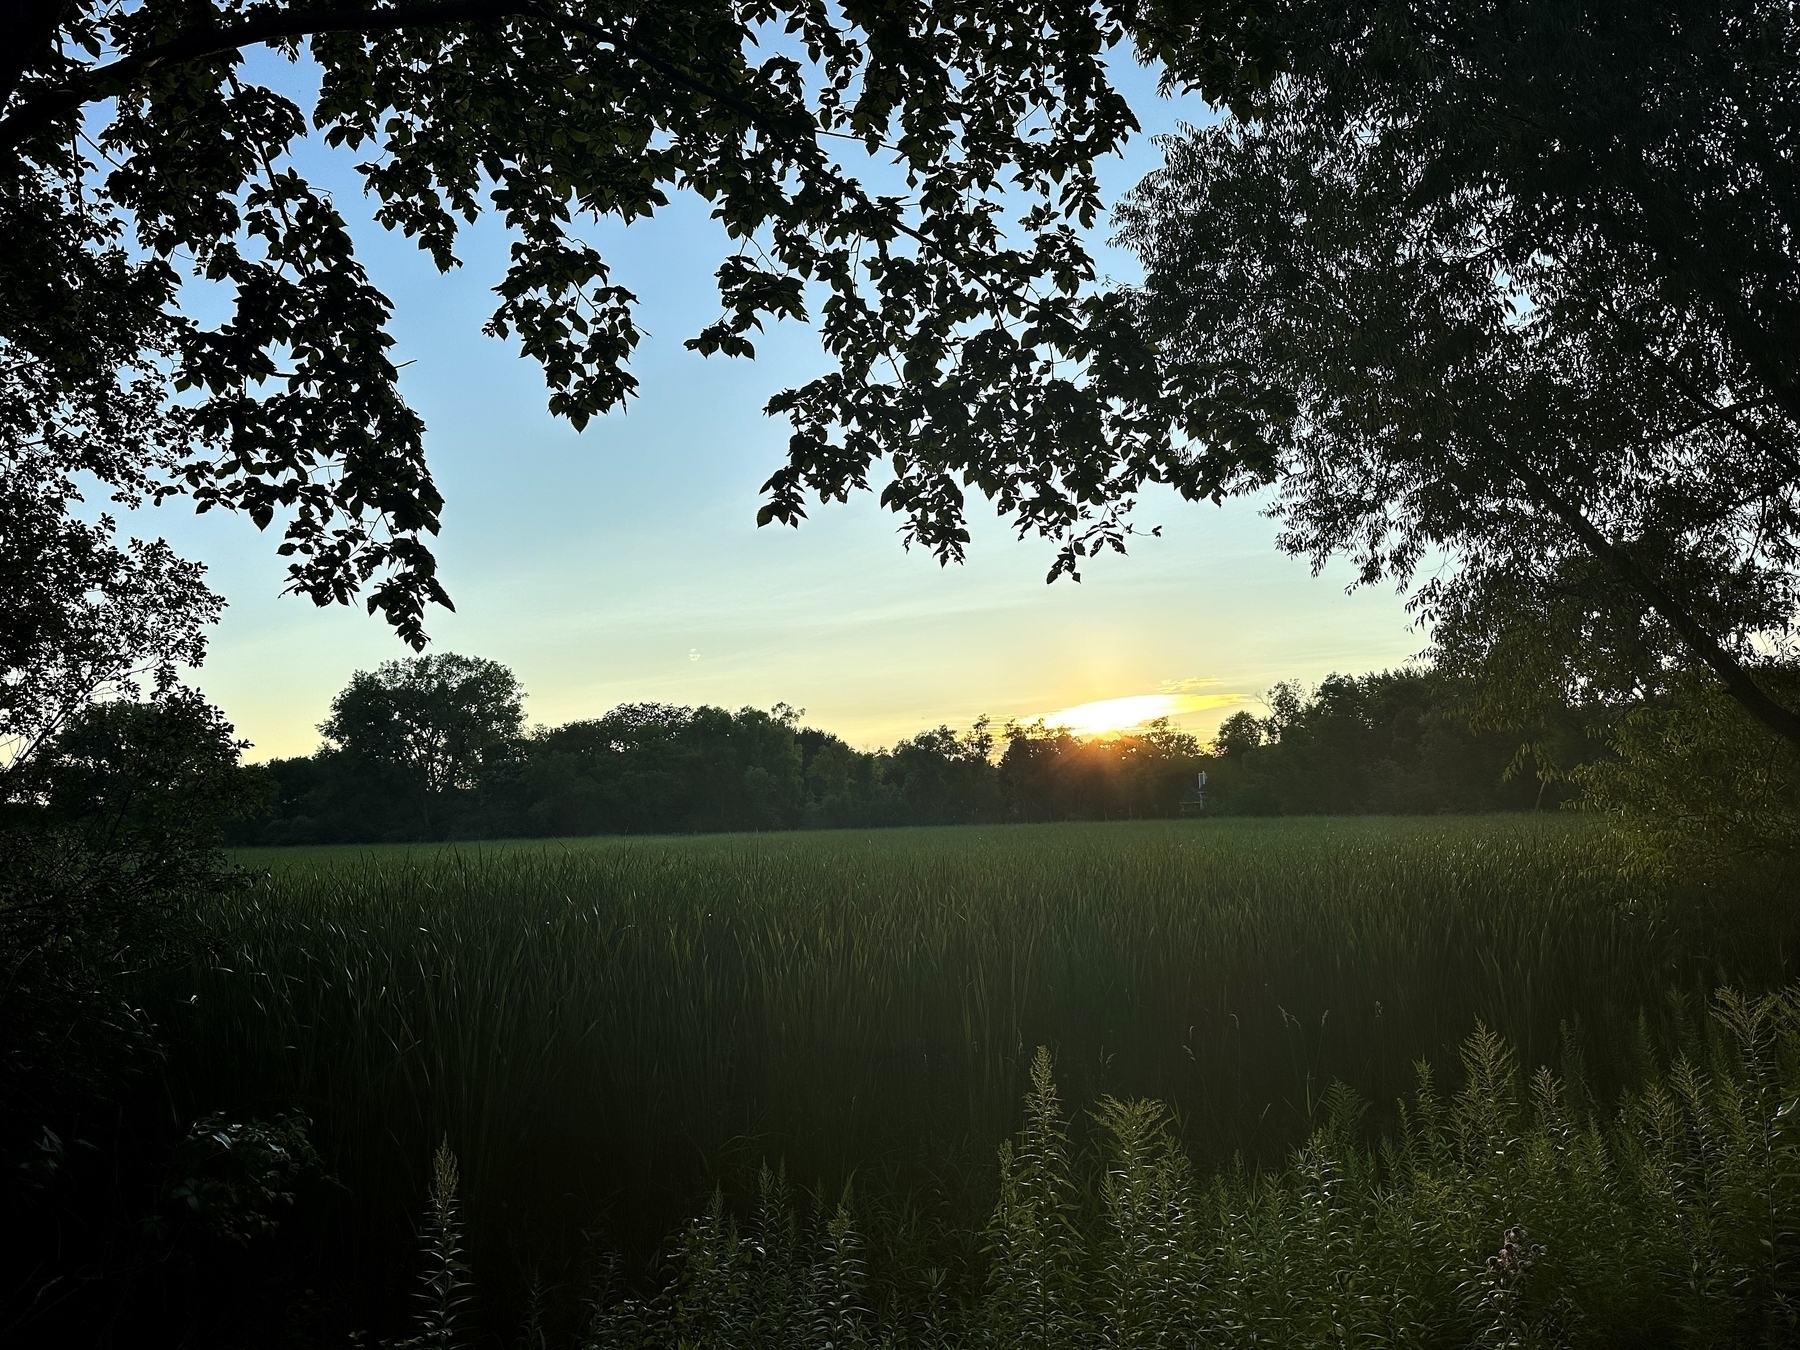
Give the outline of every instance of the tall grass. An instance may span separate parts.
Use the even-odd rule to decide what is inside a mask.
[[[1611,866],[1604,835],[1577,820],[1184,822],[727,838],[276,856],[252,890],[206,916],[219,941],[212,960],[157,989],[153,1003],[171,1041],[170,1091],[197,1111],[303,1108],[349,1198],[320,1237],[336,1258],[396,1288],[436,1143],[447,1138],[459,1158],[472,1264],[518,1272],[580,1249],[575,1235],[598,1224],[628,1254],[648,1253],[722,1183],[726,1203],[751,1203],[759,1164],[781,1160],[796,1184],[833,1196],[853,1177],[862,1213],[922,1214],[946,1234],[973,1234],[1006,1185],[1054,1175],[1053,1162],[1014,1154],[1010,1184],[995,1175],[995,1147],[1017,1130],[1036,1046],[1049,1046],[1070,1099],[1166,1102],[1167,1121],[1105,1116],[1100,1131],[1167,1131],[1200,1168],[1278,1163],[1331,1118],[1340,1080],[1380,1106],[1343,1137],[1401,1123],[1391,1103],[1413,1095],[1421,1057],[1447,1085],[1461,1082],[1460,1044],[1478,1022],[1512,1046],[1526,1075],[1546,1064],[1604,1103],[1695,1030],[1697,1001],[1723,983],[1760,993],[1790,980],[1796,908],[1757,894],[1655,889]],[[929,1244],[897,1217],[881,1241]],[[1070,1149],[1088,1148],[1093,1123],[1074,1121]],[[1125,1187],[1119,1206],[1165,1203]],[[1272,1198],[1244,1222],[1275,1224]]]

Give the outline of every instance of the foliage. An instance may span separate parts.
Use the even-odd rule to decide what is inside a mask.
[[[275,1231],[282,1212],[295,1204],[297,1185],[321,1166],[308,1136],[309,1121],[293,1114],[270,1121],[234,1121],[215,1114],[196,1122],[169,1158],[159,1209],[145,1222],[147,1236],[167,1242],[171,1228],[182,1223],[198,1225],[214,1237],[243,1245]]]
[[[1141,729],[1102,738],[1085,738],[1040,723],[1006,727],[1007,747],[1000,761],[998,775],[1011,818],[1027,820],[1151,818],[1176,814],[1205,761],[1197,739],[1172,727],[1166,719],[1157,719]]]
[[[32,448],[23,428],[15,428],[18,437],[0,432],[0,656],[0,793],[13,766],[26,763],[96,698],[135,699],[147,680],[159,693],[173,688],[177,664],[198,665],[205,653],[204,628],[215,619],[222,602],[203,587],[200,567],[178,560],[164,544],[132,540],[124,549],[112,542],[113,525],[107,517],[92,525],[69,516],[68,502],[78,500],[71,459],[52,460]],[[148,491],[147,485],[121,469],[122,491],[135,505]]]
[[[845,1259],[861,1245],[849,1209],[802,1226],[782,1181],[764,1169],[754,1221],[740,1227],[719,1196],[675,1243],[663,1285],[648,1296],[599,1295],[590,1320],[563,1343],[586,1350],[675,1345],[703,1350],[876,1345],[923,1350],[1002,1345],[1064,1350],[1119,1350],[1175,1345],[1468,1347],[1787,1346],[1800,1334],[1800,1286],[1791,1216],[1800,1199],[1800,1140],[1791,1104],[1800,1092],[1800,998],[1792,989],[1755,1000],[1722,989],[1693,1051],[1654,1062],[1612,1109],[1588,1109],[1581,1080],[1542,1068],[1525,1081],[1512,1047],[1482,1028],[1462,1044],[1462,1088],[1447,1102],[1423,1071],[1401,1125],[1370,1148],[1354,1132],[1363,1103],[1339,1083],[1316,1131],[1278,1167],[1194,1172],[1157,1102],[1101,1099],[1093,1150],[1073,1156],[1041,1047],[1017,1137],[1001,1147],[1000,1196],[990,1220],[986,1286],[944,1314],[920,1310],[915,1273]]]
[[[112,887],[122,901],[139,902],[158,894],[173,895],[212,883],[225,861],[216,854],[224,821],[256,804],[264,787],[238,763],[246,743],[234,739],[231,724],[196,691],[178,686],[147,702],[118,701],[94,704],[75,717],[45,751],[18,767],[10,780],[9,821],[21,831],[79,840],[89,866],[108,869]]]
[[[995,740],[985,715],[967,732],[960,735],[946,725],[920,733],[868,758],[871,762],[870,782],[880,784],[890,799],[888,817],[896,823],[923,824],[978,823],[1004,818],[1010,810],[993,763]],[[867,821],[872,813],[855,811],[854,797],[839,808],[848,823],[857,823],[859,813]],[[829,818],[829,808],[821,801],[820,815]]]
[[[1452,1096],[1459,1089],[1459,1043],[1479,1021],[1518,1049],[1523,1083],[1543,1064],[1583,1083],[1584,1099],[1609,1105],[1657,1054],[1692,1044],[1696,1001],[1724,981],[1759,995],[1794,978],[1792,880],[1693,890],[1620,873],[1617,846],[1593,822],[1550,815],[1483,820],[1198,821],[597,841],[593,843],[269,853],[258,885],[202,911],[219,944],[210,960],[159,976],[143,996],[171,1048],[162,1088],[178,1113],[268,1117],[303,1102],[322,1158],[347,1189],[342,1205],[297,1217],[310,1287],[340,1290],[337,1317],[403,1335],[390,1295],[411,1286],[414,1212],[429,1187],[431,1150],[447,1135],[459,1158],[468,1261],[484,1283],[480,1316],[505,1320],[529,1271],[566,1287],[591,1230],[625,1254],[625,1287],[642,1292],[650,1254],[722,1184],[727,1210],[753,1211],[764,1160],[824,1198],[826,1222],[850,1177],[870,1269],[901,1263],[923,1327],[933,1286],[952,1304],[984,1286],[997,1188],[992,1152],[1017,1126],[1037,1044],[1053,1046],[1063,1101],[1160,1099],[1196,1171],[1279,1165],[1332,1111],[1331,1081],[1350,1081],[1374,1104],[1347,1139],[1396,1130],[1421,1057]],[[1530,1215],[1494,1212],[1492,1228],[1464,1235],[1477,1266],[1520,1221],[1549,1241]],[[1064,1125],[1071,1167],[1094,1148],[1096,1122],[1082,1111]],[[1116,1190],[1113,1204],[1156,1212],[1163,1182]],[[1017,1208],[1044,1191],[1015,1145]],[[1288,1219],[1273,1209],[1253,1211],[1266,1243]],[[1110,1255],[1149,1279],[1139,1247]],[[564,1297],[549,1308],[559,1326],[574,1314]]]
[[[8,1217],[4,1258],[15,1274],[0,1295],[0,1333],[12,1327],[22,1308],[57,1305],[88,1283],[139,1279],[192,1241],[218,1237],[249,1238],[267,1229],[283,1198],[280,1181],[312,1160],[299,1119],[238,1124],[213,1116],[184,1138],[182,1123],[159,1119],[124,1128],[124,1104],[153,1077],[164,1051],[154,1022],[135,995],[145,971],[188,963],[205,943],[192,921],[194,905],[227,894],[241,878],[219,850],[224,819],[260,808],[266,783],[240,766],[231,726],[194,691],[172,685],[147,702],[105,701],[79,711],[0,780],[0,1186]]]
[[[1648,868],[1719,876],[1740,868],[1789,868],[1800,853],[1800,751],[1766,735],[1713,681],[1693,675],[1678,680],[1655,702],[1623,712],[1605,734],[1615,753],[1574,770],[1582,804],[1617,818],[1637,845],[1637,863]],[[1792,667],[1764,675],[1770,688],[1789,694],[1800,689]]]
[[[1214,739],[1206,792],[1209,803],[1222,814],[1424,813],[1555,807],[1569,800],[1566,776],[1604,755],[1604,746],[1586,735],[1580,716],[1569,709],[1549,709],[1539,726],[1510,733],[1476,728],[1467,710],[1480,699],[1479,687],[1432,670],[1404,670],[1357,677],[1330,675],[1310,694],[1287,682],[1270,691],[1263,718],[1244,709],[1225,719]]]
[[[1049,1052],[1040,1046],[1031,1064],[1031,1088],[1025,1099],[1025,1121],[1017,1141],[1002,1143],[999,1158],[999,1196],[988,1226],[988,1320],[999,1343],[1041,1350],[1057,1350],[1075,1340],[1081,1330],[1078,1205],[1070,1167],[1069,1144],[1052,1078]]]
[[[433,1158],[430,1198],[423,1244],[427,1262],[418,1296],[421,1306],[417,1316],[418,1335],[401,1342],[398,1350],[451,1350],[459,1342],[458,1329],[469,1296],[458,1192],[459,1176],[457,1162],[446,1141],[441,1141]]]
[[[310,757],[273,761],[267,770],[277,789],[266,816],[234,828],[233,842],[277,845],[441,838],[530,837],[1168,817],[1189,809],[1198,771],[1212,774],[1208,803],[1234,814],[1405,813],[1523,809],[1563,800],[1538,774],[1546,762],[1559,773],[1597,750],[1568,715],[1534,732],[1533,759],[1517,766],[1519,737],[1469,729],[1466,686],[1423,672],[1398,672],[1351,679],[1333,675],[1310,697],[1287,685],[1273,692],[1270,717],[1236,713],[1210,751],[1165,720],[1106,737],[1083,737],[1038,723],[1009,723],[997,738],[985,717],[963,734],[945,725],[870,753],[802,723],[799,710],[623,705],[600,717],[520,734],[519,692],[509,672],[494,663],[447,655],[397,663],[353,678],[323,729],[336,742]]]
[[[423,423],[402,395],[388,327],[391,305],[362,267],[336,200],[301,174],[295,144],[311,129],[355,168],[382,226],[412,238],[442,272],[456,267],[459,230],[492,211],[514,241],[486,329],[543,365],[551,411],[580,427],[632,395],[637,296],[615,282],[585,223],[650,217],[681,191],[704,199],[732,244],[716,273],[722,314],[687,342],[700,353],[750,357],[765,321],[815,318],[833,368],[768,404],[793,424],[789,461],[770,478],[761,520],[799,521],[807,492],[841,499],[884,457],[893,474],[882,495],[913,538],[947,558],[963,552],[962,487],[977,486],[1026,529],[1064,540],[1063,568],[1122,526],[1095,504],[1174,462],[1134,428],[1148,359],[1117,302],[1090,292],[1095,269],[1079,237],[1100,209],[1094,169],[1137,125],[1107,79],[1107,56],[1155,6],[1046,0],[1025,7],[981,1],[867,8],[693,0],[623,6],[599,0],[453,0],[326,7],[244,0],[204,8],[149,0],[129,5],[24,5],[5,11],[0,74],[0,232],[15,243],[0,268],[0,424],[118,492],[138,481],[283,528],[290,587],[322,604],[361,592],[410,641],[423,642],[424,606],[446,601],[428,545],[442,502],[425,463]],[[1230,5],[1157,17],[1143,41],[1194,53],[1208,87],[1224,92],[1246,77]],[[214,291],[225,317],[201,319]]]
[[[1790,8],[1762,0],[1656,5],[1560,0],[1454,9],[1389,0],[1348,6],[1299,2],[1271,8],[1266,31],[1287,73],[1238,100],[1238,116],[1169,140],[1166,163],[1121,209],[1122,237],[1147,268],[1137,313],[1158,342],[1162,376],[1195,445],[1197,489],[1217,497],[1278,487],[1283,548],[1315,560],[1347,555],[1363,580],[1409,583],[1448,673],[1479,680],[1489,725],[1527,726],[1565,704],[1614,710],[1658,700],[1704,670],[1772,736],[1800,746],[1800,717],[1765,655],[1793,634],[1800,535],[1800,373],[1791,334],[1800,328],[1800,273],[1787,220],[1796,185],[1790,153],[1800,26]]]
[[[794,824],[800,807],[804,760],[795,732],[797,714],[781,705],[770,712],[746,708],[734,714],[719,708],[686,709],[655,705],[623,705],[601,718],[540,731],[523,748],[525,762],[518,781],[523,833],[560,834],[780,827]]]
[[[456,793],[475,789],[514,759],[524,723],[523,693],[511,670],[496,662],[444,653],[388,662],[373,672],[355,672],[348,686],[333,699],[330,716],[318,728],[326,740],[325,754],[343,758],[353,774],[371,776],[417,805],[426,835],[431,833],[432,808]]]
[[[284,1227],[295,1211],[310,1212],[330,1196],[329,1181],[311,1144],[307,1118],[291,1111],[263,1120],[215,1113],[186,1124],[144,1104],[145,1095],[115,1089],[94,1104],[81,1136],[45,1131],[43,1156],[28,1188],[8,1194],[8,1222],[0,1242],[10,1275],[0,1293],[0,1333],[10,1347],[107,1344],[121,1324],[135,1324],[134,1341],[154,1346],[175,1340],[162,1329],[179,1326],[188,1344],[208,1342],[216,1328],[275,1298],[281,1308]]]
[[[133,1058],[153,1054],[147,1026],[118,983],[124,971],[169,958],[185,941],[181,918],[197,897],[220,893],[235,876],[219,850],[224,818],[260,807],[264,785],[237,764],[241,745],[219,713],[194,692],[175,686],[148,703],[114,702],[93,705],[66,723],[57,737],[8,772],[0,822],[0,1054],[0,1154],[11,1159],[52,1123],[67,1130],[66,1113],[95,1093]]]

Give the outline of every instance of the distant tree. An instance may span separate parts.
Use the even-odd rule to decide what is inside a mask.
[[[795,732],[802,755],[802,776],[811,802],[818,803],[833,798],[846,799],[860,790],[865,796],[872,785],[873,756],[858,752],[839,736],[816,728],[804,727]]]
[[[687,737],[693,709],[655,704],[632,704],[616,707],[600,718],[578,721],[535,733],[525,748],[526,757],[519,784],[533,833],[556,834],[668,832],[684,828],[700,771]]]
[[[319,727],[330,748],[355,764],[393,769],[413,788],[429,831],[432,804],[477,787],[499,766],[515,760],[524,726],[523,691],[511,671],[497,662],[445,653],[387,662],[372,672],[358,671],[332,702],[330,715]]]
[[[536,732],[522,745],[523,760],[514,789],[531,832],[554,834],[783,829],[801,823],[804,812],[804,758],[797,711],[782,703],[770,710],[637,704],[617,707],[604,716]],[[505,830],[509,823],[494,818],[490,827]]]
[[[1247,710],[1240,710],[1229,715],[1222,721],[1212,744],[1213,753],[1225,757],[1239,757],[1262,744],[1264,739],[1264,726],[1260,719]]]
[[[901,741],[877,758],[876,772],[884,786],[895,795],[902,819],[908,823],[931,824],[970,823],[997,818],[1000,805],[998,787],[991,760],[995,742],[988,719],[984,715],[964,734],[944,724]]]
[[[942,725],[875,752],[858,751],[828,732],[800,725],[800,712],[781,703],[771,710],[636,704],[508,741],[493,773],[466,775],[425,814],[418,807],[419,781],[396,754],[379,758],[342,747],[265,766],[280,790],[271,815],[242,829],[240,840],[268,844],[458,836],[573,835],[957,824],[1026,820],[1145,819],[1178,815],[1199,771],[1209,772],[1208,808],[1226,814],[1488,811],[1560,804],[1598,747],[1578,716],[1526,729],[1536,746],[1563,744],[1552,779],[1537,773],[1544,757],[1520,753],[1519,736],[1471,727],[1469,686],[1432,670],[1409,670],[1354,677],[1331,675],[1310,693],[1291,681],[1271,689],[1265,718],[1242,709],[1227,718],[1210,747],[1163,718],[1124,733],[1089,738],[1040,723],[1007,725],[1002,754],[986,717],[964,732]],[[1580,778],[1597,804],[1601,779]]]
[[[1790,145],[1800,112],[1800,14],[1770,0],[1658,4],[1596,0],[1453,6],[1394,0],[1342,5],[1295,0],[1267,10],[1265,29],[1287,73],[1236,101],[1238,116],[1168,141],[1167,166],[1142,183],[1121,212],[1122,238],[1145,262],[1137,312],[1159,345],[1161,376],[1194,452],[1184,491],[1216,497],[1279,486],[1283,548],[1316,560],[1346,553],[1364,580],[1419,581],[1414,597],[1447,670],[1478,676],[1489,720],[1527,720],[1568,700],[1618,706],[1656,697],[1700,669],[1772,734],[1800,747],[1800,712],[1771,679],[1770,654],[1795,633],[1800,537],[1800,174]]]
[[[1177,814],[1183,793],[1192,787],[1194,775],[1205,761],[1198,739],[1160,718],[1139,729],[1107,736],[1083,737],[1044,722],[1011,723],[1005,728],[1006,749],[999,762],[999,782],[1012,818],[1030,820],[1153,818]]]
[[[694,804],[694,814],[682,824],[684,828],[773,830],[797,825],[802,786],[803,757],[795,735],[799,713],[784,703],[769,711],[746,707],[733,714],[723,709],[703,707],[695,710],[687,734],[704,768],[701,789]]]
[[[1521,734],[1528,734],[1540,747],[1560,738],[1580,743],[1586,755],[1563,751],[1565,764],[1592,758],[1596,747],[1566,713],[1555,724],[1539,724],[1511,734],[1473,727],[1468,714],[1478,695],[1467,684],[1433,670],[1409,669],[1358,676],[1330,675],[1309,693],[1293,682],[1283,682],[1268,692],[1269,716],[1260,718],[1244,709],[1225,720],[1214,742],[1208,797],[1225,814],[1330,814],[1466,812],[1525,809],[1563,802],[1571,793],[1562,773],[1543,778],[1539,758],[1520,752]]]

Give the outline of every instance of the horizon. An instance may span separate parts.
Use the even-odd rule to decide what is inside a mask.
[[[690,710],[706,706],[732,711],[776,712],[785,708],[795,716],[797,726],[837,736],[860,753],[883,752],[912,737],[944,727],[962,734],[982,723],[1000,727],[1002,734],[1013,727],[1060,730],[1081,741],[1101,741],[1142,733],[1160,724],[1195,735],[1205,746],[1225,718],[1240,710],[1268,707],[1262,693],[1210,692],[1202,694],[1180,687],[1154,693],[1122,696],[1042,712],[997,718],[984,711],[960,723],[940,722],[922,724],[883,741],[851,742],[830,726],[821,724],[806,708],[781,699],[765,707],[756,704],[696,703],[675,704],[653,699],[627,699],[593,712],[565,718],[558,722],[528,721],[527,735],[575,723],[599,720],[626,706],[660,706]],[[244,759],[248,765],[300,756],[272,754]],[[326,748],[321,734],[313,749],[301,753],[308,756]],[[1182,681],[1180,685],[1211,684],[1216,681]],[[530,700],[530,690],[521,685],[522,700]],[[454,653],[479,657],[480,653]]]

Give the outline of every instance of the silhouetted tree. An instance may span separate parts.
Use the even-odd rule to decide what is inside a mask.
[[[0,1174],[0,1194],[12,1200],[16,1186],[48,1182],[59,1158],[37,1153],[38,1168],[22,1161],[48,1138],[55,1154],[94,1142],[81,1118],[116,1087],[121,1076],[154,1060],[157,1043],[125,982],[128,974],[190,953],[187,919],[195,900],[224,891],[237,877],[219,848],[227,821],[255,813],[267,791],[264,777],[239,765],[240,743],[220,713],[192,690],[174,686],[146,702],[116,701],[93,704],[70,717],[56,735],[13,769],[0,813],[0,1157],[11,1161]]]
[[[446,653],[387,662],[372,672],[358,672],[332,702],[330,715],[319,727],[331,750],[359,767],[371,768],[402,784],[419,806],[427,833],[432,831],[432,807],[489,783],[498,769],[516,760],[524,724],[523,692],[509,668],[492,661]]]
[[[1288,73],[1238,100],[1238,116],[1169,140],[1167,167],[1145,180],[1122,210],[1123,238],[1147,267],[1137,311],[1159,344],[1160,374],[1193,442],[1195,491],[1217,496],[1279,488],[1284,549],[1316,559],[1347,554],[1365,582],[1426,574],[1415,594],[1445,667],[1470,676],[1487,720],[1523,723],[1569,701],[1622,706],[1701,669],[1772,734],[1800,748],[1800,716],[1767,679],[1771,638],[1794,631],[1800,539],[1800,261],[1791,223],[1800,179],[1788,143],[1799,110],[1800,16],[1767,0],[1664,4],[1570,1],[1446,7],[1403,0],[1328,5],[1299,0],[1269,9],[1267,30]]]

